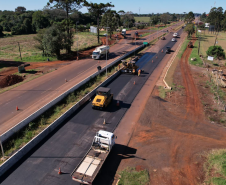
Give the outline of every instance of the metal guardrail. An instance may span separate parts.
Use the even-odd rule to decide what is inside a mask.
[[[67,91],[63,93],[53,100],[45,105],[29,116],[7,131],[0,136],[0,138],[3,143],[8,139],[11,137],[20,130],[29,124],[30,122],[38,117],[50,108],[56,104],[67,96],[72,92],[74,91],[86,83],[91,79],[95,77],[100,73],[105,71],[107,66],[107,68],[108,68],[114,65],[124,58],[128,56],[134,52],[145,46],[143,45],[142,45],[120,57],[111,63],[106,66],[101,70],[94,73],[85,79],[81,82],[77,84]]]

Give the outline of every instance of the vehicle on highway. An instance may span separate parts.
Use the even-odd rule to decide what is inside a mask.
[[[173,36],[175,38],[179,35],[176,33],[174,33]]]
[[[163,35],[163,37],[161,37],[161,40],[165,40],[166,39]]]
[[[108,59],[109,51],[110,47],[105,45],[104,45],[96,48],[95,49],[93,52],[92,57],[94,59],[99,59],[106,56],[106,54]]]
[[[90,148],[79,164],[74,170],[71,174],[72,178],[72,180],[76,181],[82,184],[86,184],[91,185],[101,168],[112,149],[115,144],[115,139],[118,137],[115,137],[114,133],[109,132],[101,130],[99,130],[94,137],[93,142]]]
[[[138,71],[136,70],[139,68],[136,64],[136,60],[135,59],[129,62],[123,61],[122,60],[123,68],[121,70],[122,73],[137,74]]]
[[[171,50],[171,47],[167,46],[165,52],[167,54],[169,54]]]
[[[125,38],[126,36],[126,29],[122,29],[121,36],[122,34]]]
[[[176,39],[174,38],[171,39],[172,42],[176,42]]]
[[[103,87],[99,87],[96,91],[96,95],[92,103],[92,108],[95,109],[99,109],[101,110],[105,108],[110,104],[113,99],[113,94],[111,94],[111,89],[109,88]]]

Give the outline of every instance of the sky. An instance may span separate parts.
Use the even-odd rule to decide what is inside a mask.
[[[122,10],[126,12],[129,11],[133,11],[131,12],[140,14],[157,13],[162,13],[166,12],[175,13],[181,13],[186,12],[187,14],[190,10],[191,11],[195,13],[202,13],[204,12],[209,13],[211,7],[222,7],[225,11],[226,9],[226,0],[170,0],[108,0],[110,1],[102,0],[103,1],[97,0],[87,0],[88,2],[99,3],[103,2],[102,3],[112,2],[112,4],[116,6],[113,9],[117,11]],[[47,4],[48,0],[0,0],[0,10],[12,10],[14,11],[16,7],[20,6],[24,6],[27,10],[42,10],[45,5]],[[87,8],[83,8],[79,10],[82,12],[85,13],[87,12]]]

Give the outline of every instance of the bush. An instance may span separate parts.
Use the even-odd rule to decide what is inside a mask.
[[[224,59],[225,58],[225,54],[224,49],[220,46],[210,46],[208,50],[206,52],[208,56],[214,56],[214,58],[220,59]]]

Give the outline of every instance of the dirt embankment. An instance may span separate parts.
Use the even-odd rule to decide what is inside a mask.
[[[141,166],[149,170],[151,184],[170,185],[194,185],[203,183],[205,175],[203,171],[203,158],[201,154],[214,148],[221,148],[226,147],[226,129],[210,123],[205,117],[203,105],[200,99],[204,96],[197,86],[199,80],[193,77],[194,70],[192,71],[188,62],[188,58],[192,50],[191,48],[187,48],[182,57],[176,69],[174,76],[174,82],[177,88],[172,92],[167,94],[166,99],[161,99],[159,96],[158,88],[156,88],[150,97],[136,126],[128,147],[137,149],[137,151],[134,158],[123,160],[120,166],[120,171],[121,170],[128,166],[134,167]]]

